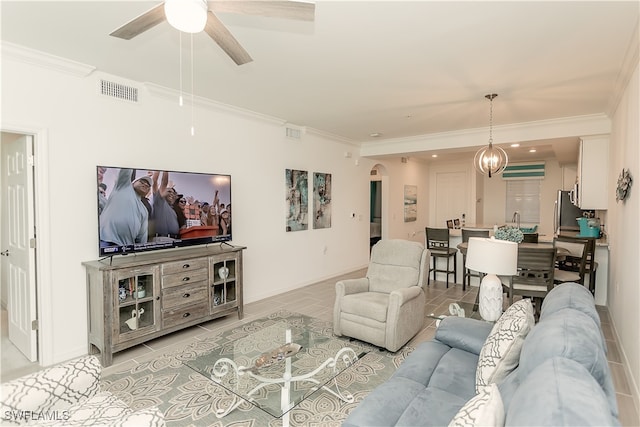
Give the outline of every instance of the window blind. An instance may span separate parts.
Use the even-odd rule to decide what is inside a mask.
[[[520,179],[507,182],[506,197],[506,201],[505,222],[509,223],[513,222],[514,212],[518,211],[520,214],[520,220],[521,224],[525,223],[532,224],[539,224],[540,220],[540,199],[541,181],[538,179]]]
[[[507,166],[502,174],[503,179],[507,180],[530,179],[544,179],[545,173],[545,162],[536,162],[534,163],[518,163],[510,164]]]

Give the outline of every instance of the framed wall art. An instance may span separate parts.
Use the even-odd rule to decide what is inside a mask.
[[[413,185],[404,185],[404,222],[413,222],[417,220],[417,186]]]
[[[313,228],[316,229],[331,228],[331,201],[332,179],[332,175],[328,173],[322,173],[314,172],[313,177]]]
[[[300,170],[286,169],[285,173],[286,209],[286,232],[304,230],[308,230],[308,172]]]

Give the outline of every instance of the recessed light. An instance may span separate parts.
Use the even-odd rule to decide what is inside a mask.
[[[520,145],[519,143],[516,143],[509,145],[514,148],[516,148],[520,146]]]
[[[535,153],[537,150],[534,148],[533,148],[528,151],[531,153]]]
[[[439,156],[436,154],[432,154],[431,156],[432,158],[436,158]]]
[[[370,137],[377,137],[381,136],[381,133],[375,132],[373,133],[372,134],[371,132]]]

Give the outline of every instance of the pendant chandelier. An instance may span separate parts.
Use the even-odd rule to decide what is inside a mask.
[[[506,152],[502,148],[493,146],[492,129],[493,107],[493,99],[499,95],[496,94],[488,94],[484,97],[490,100],[489,145],[481,149],[477,152],[474,158],[474,165],[477,171],[491,178],[494,175],[502,173],[508,164],[508,157]]]

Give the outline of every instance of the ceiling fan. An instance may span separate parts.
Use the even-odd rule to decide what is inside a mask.
[[[307,21],[314,21],[315,4],[311,3],[294,1],[250,1],[238,0],[216,1],[196,0],[166,0],[116,29],[110,35],[116,37],[129,40],[162,22],[168,20],[172,26],[175,26],[167,16],[165,12],[165,5],[181,8],[186,5],[199,10],[197,12],[205,20],[204,16],[206,12],[206,23],[204,23],[204,30],[228,55],[238,66],[252,61],[252,58],[215,14],[222,12],[264,16]],[[201,29],[188,32],[198,32],[203,30]]]

